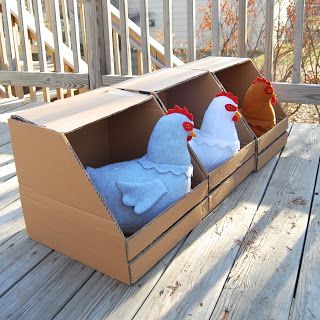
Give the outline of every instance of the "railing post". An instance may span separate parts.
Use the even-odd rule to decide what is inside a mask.
[[[212,0],[211,9],[212,7],[212,56],[220,56],[220,0]]]
[[[273,59],[273,42],[274,34],[273,30],[274,18],[274,0],[266,0],[266,23],[265,34],[266,32],[265,39],[265,46],[264,67],[264,74],[267,79],[271,81],[272,81]]]
[[[97,88],[102,86],[102,75],[104,70],[102,69],[103,65],[101,65],[101,44],[103,47],[103,39],[101,39],[101,33],[99,28],[102,28],[102,21],[98,21],[101,16],[98,11],[100,9],[101,14],[101,0],[84,0],[85,24],[87,44],[88,64],[89,82],[89,86],[90,90]]]
[[[148,0],[140,0],[140,16],[141,38],[142,57],[143,61],[143,73],[147,73],[151,72],[151,57],[150,53],[149,34],[149,17],[148,15],[149,11]]]
[[[104,41],[105,54],[106,64],[106,73],[109,74],[114,74],[114,56],[113,51],[112,30],[112,24],[111,11],[111,7],[110,0],[102,0],[103,19]]]
[[[304,18],[304,9],[305,5],[304,0],[297,0],[296,5],[296,21],[295,28],[294,49],[293,65],[292,82],[295,83],[300,83],[301,68],[302,54],[303,40]]]
[[[238,48],[239,56],[242,57],[246,57],[246,53],[247,35],[247,12],[248,0],[239,0],[239,8],[238,29]]]
[[[165,60],[165,64],[168,68],[173,66],[172,55],[173,48],[172,29],[172,0],[163,0],[163,13],[164,33],[164,46]]]
[[[187,28],[188,48],[188,62],[196,60],[196,41],[195,28],[196,30],[195,21],[195,0],[188,0],[187,3]]]
[[[120,22],[120,32],[121,54],[121,62],[122,74],[129,75],[133,74],[132,73],[131,53],[129,36],[128,17],[128,5],[127,0],[119,0]]]

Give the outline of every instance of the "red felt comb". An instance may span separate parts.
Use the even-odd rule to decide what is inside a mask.
[[[233,95],[231,92],[221,92],[217,94],[216,93],[216,97],[225,96],[232,100],[237,104],[238,104],[238,97]]]
[[[192,122],[193,120],[193,114],[189,112],[187,108],[181,108],[180,106],[176,105],[173,107],[175,108],[169,109],[168,108],[167,115],[177,113],[182,114],[189,118]]]
[[[270,81],[269,81],[263,77],[257,77],[256,80],[253,81],[253,84],[260,82],[262,82],[268,85],[271,85]]]

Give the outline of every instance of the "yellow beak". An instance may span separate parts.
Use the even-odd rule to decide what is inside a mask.
[[[196,137],[196,134],[194,130],[192,130],[190,135],[194,138]]]

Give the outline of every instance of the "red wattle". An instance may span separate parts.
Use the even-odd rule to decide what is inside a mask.
[[[271,103],[274,104],[277,102],[276,98],[274,97],[271,98]]]
[[[192,138],[192,136],[188,136],[187,139],[187,141],[190,141]]]
[[[237,122],[238,122],[240,118],[239,117],[239,116],[235,114],[232,118],[232,121]]]

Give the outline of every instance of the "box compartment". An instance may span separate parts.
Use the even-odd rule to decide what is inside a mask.
[[[204,114],[207,108],[216,95],[216,94],[224,90],[214,74],[204,70],[192,70],[185,67],[165,69],[117,84],[116,87],[125,90],[154,95],[165,110],[172,107],[177,104],[183,107],[187,107],[194,116],[195,127],[199,129],[202,123]],[[246,163],[246,171],[251,167],[252,170],[247,174],[255,170],[256,156],[255,147],[256,149],[254,135],[242,118],[236,125],[237,130],[241,146],[241,150],[229,160],[211,172],[208,173],[191,149],[190,149],[199,166],[208,179],[209,183],[208,187],[210,192],[229,177],[231,177],[235,171]],[[220,189],[226,191],[223,195],[224,199],[232,190],[228,189]],[[248,162],[252,157],[255,160]],[[240,182],[233,182],[236,185]]]
[[[229,57],[209,57],[185,65],[179,68],[184,68],[195,70],[205,70],[211,72],[219,82],[221,87],[223,87],[226,91],[230,91],[239,98],[239,106],[241,107],[246,92],[252,83],[260,74],[250,59]],[[276,141],[281,136],[285,133],[288,128],[288,118],[278,102],[273,106],[276,114],[276,126],[260,137],[255,137],[256,141],[256,145],[257,159],[262,152]],[[269,149],[269,160],[276,154],[279,152],[284,145],[277,143],[278,149],[275,147],[271,149],[275,152],[271,155],[271,151]],[[262,161],[258,166],[258,160],[256,166],[256,170],[260,170]],[[282,141],[286,143],[283,138]],[[248,124],[249,129],[251,130]]]
[[[133,283],[146,272],[200,221],[198,217],[207,215],[208,180],[194,161],[194,176],[192,180],[192,191],[130,237],[125,237],[112,215],[95,190],[84,170],[86,166],[100,166],[110,163],[138,158],[145,154],[149,137],[155,124],[164,112],[154,97],[112,89],[101,88],[66,100],[59,100],[53,103],[21,112],[9,119],[9,123],[23,209],[27,230],[31,238],[44,244],[103,273],[126,283]],[[123,129],[133,133],[129,135],[123,134]]]

